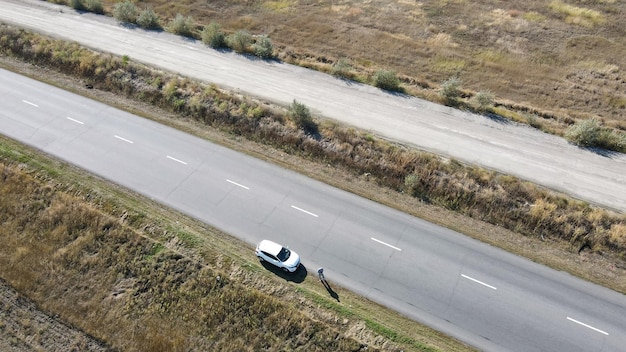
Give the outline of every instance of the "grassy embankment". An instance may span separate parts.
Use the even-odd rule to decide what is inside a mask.
[[[335,72],[359,81],[377,85],[377,80],[381,71],[391,72],[398,77],[389,87],[434,101],[488,114],[494,114],[562,136],[581,146],[592,146],[626,152],[626,80],[623,75],[626,59],[622,54],[626,49],[626,4],[620,1],[608,0],[568,4],[562,1],[531,1],[495,4],[489,1],[446,0],[406,1],[374,0],[365,3],[353,0],[312,2],[290,0],[274,1],[177,1],[147,0],[137,4],[138,11],[152,6],[162,27],[173,31],[172,21],[177,15],[188,16],[189,29],[184,34],[200,38],[202,29],[212,21],[219,23],[226,33],[241,31],[268,35],[274,43],[274,53],[282,60],[327,72]],[[459,98],[447,99],[441,88],[454,77],[460,85]],[[100,4],[107,14],[113,13],[114,0],[91,0]]]

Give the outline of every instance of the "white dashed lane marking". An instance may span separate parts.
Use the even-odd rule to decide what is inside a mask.
[[[478,280],[463,274],[462,273],[462,277],[477,283],[492,289],[495,290],[497,290],[497,288],[491,285],[490,285]]]
[[[134,142],[125,138],[121,137],[117,135],[114,136],[114,137],[121,140],[131,144],[135,143]]]
[[[592,326],[579,321],[569,317],[567,317],[567,320],[571,321],[578,324],[595,331],[608,336],[609,334],[606,332],[596,328]]]
[[[371,241],[372,240],[379,243],[389,247],[398,251],[401,251],[401,249],[399,248],[384,242],[375,238],[371,237]]]
[[[300,208],[293,205],[291,206],[292,208],[307,214],[312,216],[315,217],[319,217],[319,216],[313,213]]]
[[[226,181],[234,185],[244,189],[249,190],[250,188],[241,184],[238,183],[230,180],[228,178]]]
[[[83,125],[84,123],[78,120],[74,119],[70,117],[67,117],[67,119],[76,123]]]
[[[29,105],[36,107],[38,107],[38,105],[34,103],[30,102],[26,100],[22,100],[23,102]]]
[[[169,159],[182,164],[185,165],[187,165],[187,163],[183,161],[168,155],[166,157]]]

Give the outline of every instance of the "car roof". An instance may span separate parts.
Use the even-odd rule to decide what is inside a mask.
[[[266,252],[270,254],[277,255],[279,254],[283,247],[283,246],[279,244],[269,240],[264,240],[259,243],[259,247],[261,250]]]

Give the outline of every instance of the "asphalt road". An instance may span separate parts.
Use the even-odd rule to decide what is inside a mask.
[[[132,29],[117,24],[113,19],[91,14],[80,14],[68,8],[34,0],[0,0],[0,21],[15,24],[119,55],[128,55],[131,59],[210,82],[270,101],[287,105],[295,99],[304,103],[319,115],[347,123],[403,143],[409,143],[422,149],[517,176],[587,201],[622,211],[626,211],[626,156],[621,154],[598,154],[572,146],[562,139],[525,126],[462,112],[415,98],[390,94],[369,86],[344,81],[313,71],[277,62],[267,62],[229,53],[223,53],[210,49],[195,41],[168,34]]]
[[[0,69],[0,133],[29,145],[145,195],[237,236],[252,244],[266,238],[288,245],[302,256],[303,264],[314,271],[322,265],[332,286],[336,283],[484,350],[491,351],[623,351],[626,341],[626,296],[547,268],[440,227],[292,172],[85,98]]]

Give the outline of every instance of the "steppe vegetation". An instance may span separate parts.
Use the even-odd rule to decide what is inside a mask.
[[[521,180],[407,148],[381,140],[372,135],[325,120],[319,122],[313,119],[306,107],[295,101],[289,111],[230,94],[217,88],[162,72],[109,55],[95,52],[78,46],[13,28],[4,25],[1,29],[0,43],[4,55],[19,57],[24,60],[75,75],[97,88],[109,91],[177,113],[180,118],[195,120],[233,135],[241,136],[305,158],[348,171],[356,176],[365,174],[373,181],[394,191],[409,194],[426,203],[432,204],[515,231],[523,235],[569,243],[575,249],[589,247],[596,251],[608,250],[624,258],[626,254],[626,217],[555,193]],[[312,122],[316,130],[312,133]]]
[[[159,15],[157,15],[151,7],[147,7],[147,8],[140,12],[137,18],[137,24],[141,27],[147,29],[157,29],[161,28]]]
[[[279,59],[379,86],[384,89],[399,90],[431,100],[482,113],[494,114],[562,136],[577,144],[578,140],[571,137],[570,129],[581,130],[584,120],[594,119],[606,133],[585,145],[626,152],[626,81],[624,75],[626,44],[626,5],[621,1],[533,1],[496,3],[485,1],[451,0],[400,1],[378,0],[365,2],[324,0],[316,2],[288,0],[282,1],[181,1],[148,0],[139,2],[140,6],[151,6],[164,20],[192,14],[199,28],[213,22],[219,23],[227,35],[240,31],[267,36],[274,43],[274,52]],[[441,93],[443,83],[454,77],[463,82],[458,99]],[[399,85],[378,84],[377,75],[384,71],[397,73]],[[480,91],[493,93],[493,99],[479,101],[472,99]],[[117,7],[115,0],[101,0],[105,10]],[[200,38],[199,29],[192,34]]]
[[[221,48],[225,46],[225,36],[220,27],[216,22],[211,22],[210,24],[204,27],[201,33],[201,38],[202,42],[212,48],[216,49]]]

